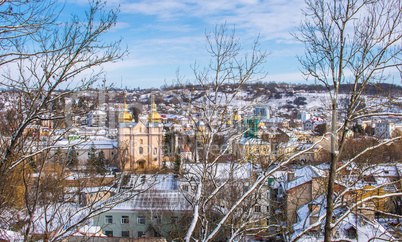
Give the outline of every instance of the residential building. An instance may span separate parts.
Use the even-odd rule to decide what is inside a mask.
[[[182,193],[179,189],[179,185],[177,179],[172,175],[131,175],[129,181],[122,187],[133,191],[133,197],[125,202],[118,204],[110,210],[94,218],[94,225],[101,227],[104,234],[111,237],[138,238],[147,237],[147,238],[158,237],[163,237],[169,240],[179,237],[180,238],[184,237],[183,231],[187,230],[184,226],[188,226],[189,214],[191,207]]]
[[[379,137],[380,138],[390,138],[395,130],[398,129],[401,131],[402,131],[402,122],[395,122],[387,120],[383,120],[383,121],[376,124],[375,129],[375,136]]]
[[[93,127],[102,127],[106,126],[107,113],[103,111],[99,110],[96,110],[89,113],[87,118],[88,124],[88,126]]]
[[[293,224],[301,220],[297,216],[297,211],[300,207],[317,199],[322,196],[325,190],[325,181],[326,173],[322,170],[310,165],[307,165],[302,168],[294,170],[293,172],[288,172],[286,178],[285,182],[283,184],[283,189],[285,190],[286,198],[286,212],[287,224]]]
[[[105,160],[112,160],[117,154],[117,150],[118,146],[117,141],[105,138],[100,140],[85,140],[79,139],[71,141],[69,140],[63,140],[56,142],[55,146],[60,148],[53,149],[53,152],[63,152],[67,156],[73,155],[77,157],[78,161],[81,165],[85,165],[89,157],[91,150],[94,149],[96,153],[103,152]],[[73,151],[76,154],[72,154]]]

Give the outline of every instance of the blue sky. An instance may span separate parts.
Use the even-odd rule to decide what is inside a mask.
[[[301,10],[304,6],[304,0],[271,0],[267,1],[263,0],[108,0],[108,6],[113,7],[120,5],[121,12],[119,16],[117,25],[105,38],[123,38],[123,46],[128,46],[129,56],[117,63],[107,64],[104,68],[107,74],[106,78],[109,83],[114,83],[118,87],[140,88],[159,87],[166,83],[171,84],[176,75],[176,70],[180,68],[181,75],[185,76],[186,80],[193,81],[193,76],[190,66],[196,62],[201,65],[208,64],[209,57],[205,49],[205,32],[213,30],[216,25],[225,22],[229,25],[235,25],[237,35],[241,40],[245,50],[250,43],[260,34],[260,40],[261,48],[271,52],[264,67],[268,74],[265,81],[270,81],[294,83],[305,83],[299,69],[299,65],[296,56],[303,53],[303,46],[292,37],[290,32],[295,31],[302,17]],[[82,9],[88,6],[88,2],[84,0],[67,0],[66,10]]]

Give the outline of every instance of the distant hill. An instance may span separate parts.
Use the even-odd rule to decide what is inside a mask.
[[[274,97],[280,94],[291,95],[295,92],[305,91],[306,92],[325,92],[327,91],[326,87],[322,85],[310,84],[290,84],[286,83],[266,82],[257,82],[253,83],[247,83],[241,88],[245,91],[249,91],[254,92],[255,95],[265,95]],[[364,94],[369,95],[402,95],[402,86],[393,84],[385,83],[380,84],[366,86],[365,89]],[[177,85],[173,86],[165,86],[161,87],[161,90],[188,89],[186,90],[202,90],[208,87],[197,85],[193,85],[188,83],[182,86]],[[348,93],[352,91],[354,85],[350,84],[342,84],[340,87],[340,93],[344,94]],[[230,92],[235,89],[235,84],[225,84],[218,89],[223,92]]]

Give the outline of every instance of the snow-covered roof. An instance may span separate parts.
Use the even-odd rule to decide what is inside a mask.
[[[278,147],[283,148],[291,147],[296,148],[298,146],[299,146],[300,143],[296,141],[290,141],[288,142],[282,142],[278,144]]]
[[[282,123],[286,120],[283,118],[275,117],[271,117],[273,118],[267,119],[262,120],[265,122],[272,123]]]
[[[245,179],[250,178],[252,174],[253,168],[251,163],[218,163],[213,165],[209,164],[208,163],[207,168],[208,178],[215,179],[220,179],[222,180],[230,178],[237,179]],[[198,177],[203,174],[203,169],[204,171],[205,166],[204,164],[196,163],[189,163],[183,165],[183,173],[191,177]]]
[[[336,236],[336,240],[339,241],[395,241],[395,237],[394,237],[379,223],[375,220],[369,220],[362,216],[358,216],[354,213],[349,213],[343,220],[339,222],[335,229],[337,231]],[[299,208],[297,212],[299,217],[301,221],[295,224],[293,228],[295,232],[292,236],[293,239],[307,228],[309,227],[310,223],[310,219],[309,219],[311,215],[307,204]],[[307,233],[300,237],[299,241],[309,242],[318,241],[324,241],[323,233],[312,235]],[[322,216],[326,212],[325,207],[322,201],[318,216]],[[352,238],[348,236],[348,230],[353,228],[356,232],[356,237]],[[321,227],[322,225],[325,220],[321,221]]]
[[[322,170],[329,170],[330,168],[330,164],[328,163],[324,163],[320,164],[315,166],[315,167]]]
[[[161,114],[161,116],[163,116],[167,119],[176,119],[180,117],[179,115],[175,114]]]
[[[99,226],[91,226],[85,225],[83,226],[78,228],[78,230],[70,236],[75,236],[79,237],[84,236],[91,236],[104,237],[108,237],[102,233],[102,228]]]
[[[137,122],[122,122],[117,125],[120,127],[135,127],[137,124]],[[142,119],[147,120],[147,116],[141,116],[140,119]]]
[[[248,138],[242,137],[242,138],[239,143],[242,145],[248,145],[252,146],[257,145],[270,145],[269,143],[261,139],[257,138]]]
[[[20,233],[9,230],[4,229],[0,228],[0,240],[11,241],[16,241],[14,242],[20,241],[24,241],[24,238]]]
[[[68,203],[54,203],[50,206],[45,207],[38,207],[36,211],[35,210],[34,221],[35,225],[33,229],[32,233],[43,234],[46,230],[52,232],[54,236],[58,236],[65,233],[66,236],[70,235],[74,233],[74,231],[65,231],[65,229],[74,224],[78,223],[90,213],[90,209],[86,208],[79,207],[74,204]],[[51,219],[52,223],[48,223]]]
[[[320,145],[316,144],[306,143],[304,143],[300,144],[297,148],[297,150],[303,151],[301,150],[311,149],[309,148],[313,147],[312,150],[314,151],[316,149],[320,149],[321,147]]]
[[[363,175],[370,175],[384,177],[398,177],[402,176],[402,164],[388,163],[384,164],[377,164],[374,166],[370,168],[365,170],[363,173]]]
[[[161,191],[153,190],[149,190],[135,196],[131,199],[115,206],[111,211],[142,210],[154,211],[157,210],[169,211],[188,210],[192,208],[184,196],[181,191],[175,190],[169,190]]]
[[[67,149],[73,146],[74,146],[75,149],[84,150],[89,150],[93,147],[98,150],[111,149],[117,148],[118,144],[119,143],[115,140],[75,140],[73,141],[63,140],[61,141],[57,141],[55,145],[61,148]]]
[[[310,181],[314,178],[319,177],[325,177],[326,175],[325,171],[310,165],[308,165],[294,171],[294,179],[286,183],[286,188],[284,189],[289,190],[295,187],[303,184]]]
[[[131,175],[129,180],[127,184],[123,186],[133,189],[138,190],[145,190],[150,189],[160,191],[169,191],[178,190],[178,185],[177,181],[174,176],[175,175],[165,175],[161,174],[157,175],[151,174],[145,174],[141,175]]]
[[[386,230],[382,225],[375,220],[369,220],[361,216],[356,217],[355,213],[351,213],[339,223],[338,227],[339,237],[343,238],[348,239],[346,235],[346,230],[347,230],[353,227],[356,230],[358,241],[395,241],[395,238],[388,232]]]
[[[111,188],[109,187],[86,187],[82,189],[81,192],[84,193],[88,194],[89,193],[95,193],[105,191],[103,192],[111,191]]]
[[[164,127],[168,128],[174,125],[173,124],[173,123],[167,123],[163,125]]]
[[[300,221],[294,224],[293,225],[293,230],[297,231],[298,230],[302,230],[307,229],[310,225],[310,219],[309,219],[312,215],[320,217],[326,213],[325,204],[323,207],[323,203],[324,205],[326,200],[323,194],[317,198],[309,203],[307,203],[299,208],[298,210],[297,208],[297,215]],[[310,204],[318,205],[317,211],[313,211],[317,213],[312,214],[309,207]]]
[[[275,189],[279,188],[284,181],[286,177],[286,173],[289,171],[275,171],[275,172],[271,174],[270,178],[274,178],[274,179],[271,185],[271,188]]]
[[[96,110],[90,113],[90,114],[94,115],[93,114],[103,115],[107,115],[107,113],[103,111],[99,110]]]

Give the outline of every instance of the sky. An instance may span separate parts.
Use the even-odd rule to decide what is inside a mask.
[[[206,50],[205,33],[214,30],[215,26],[225,23],[230,27],[234,27],[245,52],[259,35],[261,49],[271,52],[263,66],[268,73],[264,80],[268,82],[307,83],[301,74],[297,56],[303,54],[303,45],[297,42],[290,33],[295,32],[302,18],[303,0],[149,0],[108,0],[108,7],[112,8],[120,6],[120,12],[117,25],[105,36],[105,40],[123,38],[122,47],[128,47],[129,54],[120,62],[104,65],[107,83],[114,83],[115,87],[142,88],[158,88],[165,84],[170,85],[175,78],[178,68],[185,81],[193,81],[194,77],[191,67],[195,62],[201,66],[205,66],[209,63],[210,57]],[[65,8],[68,13],[88,8],[88,0],[68,0]]]

